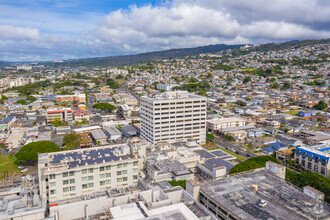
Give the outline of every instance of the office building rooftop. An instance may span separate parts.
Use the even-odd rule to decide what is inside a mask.
[[[162,172],[159,173],[171,173],[175,175],[176,176],[188,175],[191,174],[191,171],[186,167],[182,164],[176,160],[165,159],[159,160],[153,159],[149,159],[148,162],[149,163],[153,165],[152,167],[157,170]]]
[[[91,133],[94,138],[94,139],[98,140],[103,139],[107,139],[107,137],[105,133],[100,129],[98,130],[92,130]]]
[[[68,169],[72,168],[91,165],[125,160],[129,160],[135,157],[130,153],[129,146],[125,145],[108,146],[104,147],[90,148],[78,150],[49,153],[39,154],[39,162],[49,162],[49,171],[52,172],[52,166],[62,165],[66,165]],[[48,158],[44,161],[40,158]]]
[[[228,162],[223,159],[219,158],[212,158],[207,160],[202,164],[200,164],[209,170],[212,171],[216,168],[221,167],[226,167],[227,172],[229,172],[232,168],[233,166],[234,165]]]
[[[198,220],[197,216],[183,203],[179,203],[155,209],[149,210],[146,208],[142,202],[138,202],[134,203],[128,204],[122,206],[118,206],[110,209],[110,213],[114,218],[114,220],[124,220],[128,219],[133,220],[143,219],[152,220],[164,220],[168,219],[185,220]]]
[[[270,172],[264,169],[261,169],[242,174],[224,177],[220,179],[209,181],[201,184],[200,192],[207,197],[226,211],[232,213],[239,219],[251,220],[258,219],[316,219],[317,215],[321,219],[328,219],[330,216],[330,207],[326,204],[320,201],[313,200],[299,189],[289,184],[282,179],[274,175]],[[265,200],[268,202],[266,206],[262,207],[258,206],[259,200]]]
[[[194,150],[194,152],[199,154],[202,157],[207,159],[216,158],[220,158],[224,160],[233,160],[237,158],[219,149],[217,150],[210,151],[204,150]]]
[[[330,144],[318,144],[320,145],[307,146],[297,147],[296,149],[296,153],[298,153],[302,154],[304,151],[307,155],[305,156],[308,156],[308,154],[312,154],[314,158],[314,155],[318,155],[319,156],[327,161],[327,164],[330,157]]]
[[[170,92],[166,92],[158,94],[153,94],[149,96],[143,96],[143,98],[153,100],[161,100],[178,99],[197,98],[202,98],[206,100],[206,98],[205,97],[193,94],[186,91],[172,91]]]

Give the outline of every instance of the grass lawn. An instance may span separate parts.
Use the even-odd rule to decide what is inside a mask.
[[[186,180],[179,180],[175,181],[177,180],[171,180],[173,181],[168,181],[173,187],[178,186],[180,186],[184,189],[186,189]]]
[[[208,152],[209,151],[220,149],[219,147],[215,147],[211,148],[207,148]]]
[[[241,156],[226,149],[221,149],[224,151],[236,157],[237,157],[238,160],[243,161],[245,160],[245,158]]]
[[[7,155],[1,155],[0,158],[0,178],[3,178],[4,176],[4,171],[8,171],[8,175],[18,174],[21,172],[17,169],[18,165],[16,163],[15,165],[16,158],[13,154],[9,154]]]
[[[216,146],[216,143],[211,141],[207,140],[205,145],[204,143],[202,146]]]
[[[249,72],[257,70],[256,68],[244,68],[239,71],[243,71],[244,73],[244,71]]]
[[[126,81],[122,79],[117,79],[117,81],[121,84],[125,83]]]
[[[301,110],[292,110],[294,111],[289,111],[284,113],[287,114],[294,115],[294,116],[298,114],[300,111]]]

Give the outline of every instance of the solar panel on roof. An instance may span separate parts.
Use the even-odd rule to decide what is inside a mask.
[[[216,156],[212,154],[207,151],[203,150],[196,150],[194,151],[202,156],[202,157],[207,158],[213,158]]]
[[[229,156],[231,155],[220,158],[222,159],[226,159],[233,158],[233,156]]]
[[[220,150],[216,150],[218,151],[211,151],[211,153],[217,156],[223,156],[228,155],[228,154]]]

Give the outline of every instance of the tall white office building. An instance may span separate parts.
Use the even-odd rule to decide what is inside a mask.
[[[205,143],[206,135],[206,112],[207,102],[205,97],[192,94],[185,91],[175,91],[171,92],[166,92],[161,94],[141,97],[141,137],[154,144],[161,142],[173,142],[184,141],[191,138],[195,139],[199,143],[201,144]]]

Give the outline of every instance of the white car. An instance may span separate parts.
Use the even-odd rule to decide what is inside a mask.
[[[23,173],[28,172],[28,168],[26,168],[22,170],[21,169],[21,173]]]
[[[18,166],[18,169],[24,169],[26,167],[22,166]]]
[[[265,207],[266,206],[268,202],[265,200],[260,200],[258,204],[259,207]]]

